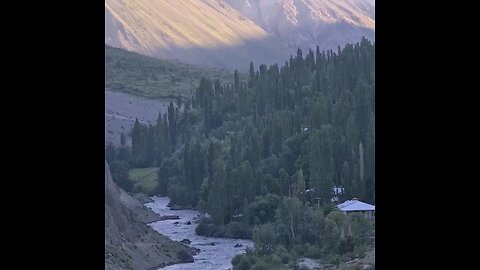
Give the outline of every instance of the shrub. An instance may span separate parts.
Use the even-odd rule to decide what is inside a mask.
[[[281,263],[286,264],[290,261],[290,257],[287,250],[281,245],[279,245],[275,250],[274,255],[278,256],[280,258],[281,262]]]
[[[241,257],[240,261],[237,266],[234,266],[233,270],[250,270],[251,268],[251,264],[249,258],[245,257],[247,256],[242,256],[242,259]]]
[[[235,266],[239,264],[243,257],[245,257],[245,255],[241,254],[237,254],[239,255],[234,256],[231,261],[232,265]]]
[[[336,210],[331,212],[326,216],[326,218],[335,222],[338,227],[341,227],[345,223],[346,217],[344,213],[340,211]]]
[[[225,237],[227,234],[227,228],[225,227],[220,227],[213,225],[215,224],[210,224],[212,225],[206,228],[210,229],[208,230],[213,236],[214,237]]]
[[[305,253],[305,247],[306,246],[297,244],[293,246],[293,252],[299,256],[303,256]]]
[[[252,237],[252,231],[251,227],[244,223],[237,222],[233,222],[228,225],[227,232],[227,237],[238,238],[244,239],[248,239]]]
[[[283,264],[282,260],[279,256],[274,254],[273,256],[272,254],[272,258],[271,260],[273,265],[278,265]]]
[[[252,238],[253,239],[255,243],[256,251],[264,255],[270,254],[273,252],[273,248],[276,244],[276,235],[274,226],[270,223],[269,223],[262,225],[255,228]]]
[[[305,256],[311,258],[320,258],[322,254],[321,255],[321,250],[317,247],[313,245],[311,245],[307,243],[305,246]]]
[[[354,246],[353,252],[355,257],[360,258],[364,258],[365,256],[365,252],[366,254],[367,249],[365,245],[360,245],[358,246]]]
[[[128,163],[123,161],[114,161],[110,163],[110,168],[112,179],[119,186],[123,189],[128,192],[132,192],[133,184],[128,175],[128,171],[130,170],[130,167]]]
[[[341,260],[341,257],[337,254],[333,255],[327,255],[325,259],[325,261],[326,263],[334,265],[338,267],[339,264]]]
[[[195,232],[199,235],[210,237],[214,235],[215,234],[217,230],[216,226],[215,226],[212,224],[210,219],[203,217],[199,220],[199,223],[195,230]]]
[[[263,261],[261,261],[257,262],[253,267],[252,270],[264,270],[271,269],[271,265],[270,265]]]

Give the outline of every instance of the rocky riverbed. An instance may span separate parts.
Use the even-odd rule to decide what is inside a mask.
[[[152,228],[164,235],[175,241],[180,241],[188,245],[192,248],[200,250],[198,254],[194,255],[194,262],[190,263],[176,264],[161,269],[176,270],[225,270],[232,269],[231,260],[235,255],[243,253],[247,247],[253,247],[253,243],[251,240],[239,239],[216,238],[210,237],[200,236],[195,233],[196,221],[201,214],[195,210],[172,210],[167,206],[170,200],[166,197],[152,197],[152,202],[144,204],[154,212],[164,216],[178,216],[179,219],[164,220],[155,222],[149,224]]]

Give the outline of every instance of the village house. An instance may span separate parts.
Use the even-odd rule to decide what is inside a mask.
[[[375,206],[360,201],[356,198],[351,199],[353,200],[348,200],[338,205],[337,206],[338,209],[343,212],[347,215],[353,213],[359,213],[363,214],[365,218],[372,219],[376,218],[375,217]]]

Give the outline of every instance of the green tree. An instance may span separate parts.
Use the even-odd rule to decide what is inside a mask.
[[[132,181],[129,178],[128,173],[130,169],[130,167],[127,162],[119,161],[113,161],[114,162],[111,162],[109,168],[110,166],[111,175],[114,182],[123,189],[128,192],[131,192],[133,187]]]
[[[225,204],[227,200],[225,192],[225,186],[226,172],[224,163],[220,158],[214,162],[214,172],[209,181],[211,182],[208,200],[208,212],[211,216],[213,223],[217,225],[223,226],[225,218],[226,213]]]
[[[252,238],[255,243],[255,248],[259,254],[264,255],[268,255],[274,252],[274,248],[276,245],[276,238],[277,234],[276,234],[274,226],[270,223],[266,223],[268,224],[261,225],[257,227],[256,228],[253,233]]]

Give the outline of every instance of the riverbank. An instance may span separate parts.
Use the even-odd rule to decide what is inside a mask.
[[[196,224],[195,221],[202,214],[195,210],[172,210],[167,206],[170,200],[166,197],[152,197],[153,201],[144,205],[154,212],[162,216],[173,215],[177,215],[179,219],[159,221],[148,224],[155,230],[173,240],[183,242],[191,247],[200,250],[198,254],[193,255],[194,259],[194,263],[178,264],[165,267],[168,270],[211,270],[209,269],[227,270],[232,268],[231,261],[235,255],[243,253],[247,247],[253,248],[253,244],[252,240],[220,238],[200,236],[195,233]]]
[[[321,260],[317,260],[308,258],[299,258],[298,263],[300,269],[312,269],[310,270],[319,269],[344,270],[355,270],[359,269],[366,270],[375,270],[375,249],[366,252],[365,257],[361,258],[354,259],[349,261],[340,263],[338,267],[332,264],[322,263]]]
[[[173,241],[156,231],[146,224],[157,220],[160,216],[146,207],[117,186],[112,180],[109,168],[105,163],[105,269],[111,270],[118,269],[133,269],[144,270],[155,269],[176,263],[187,262],[193,261],[193,257],[191,251],[181,243]]]

